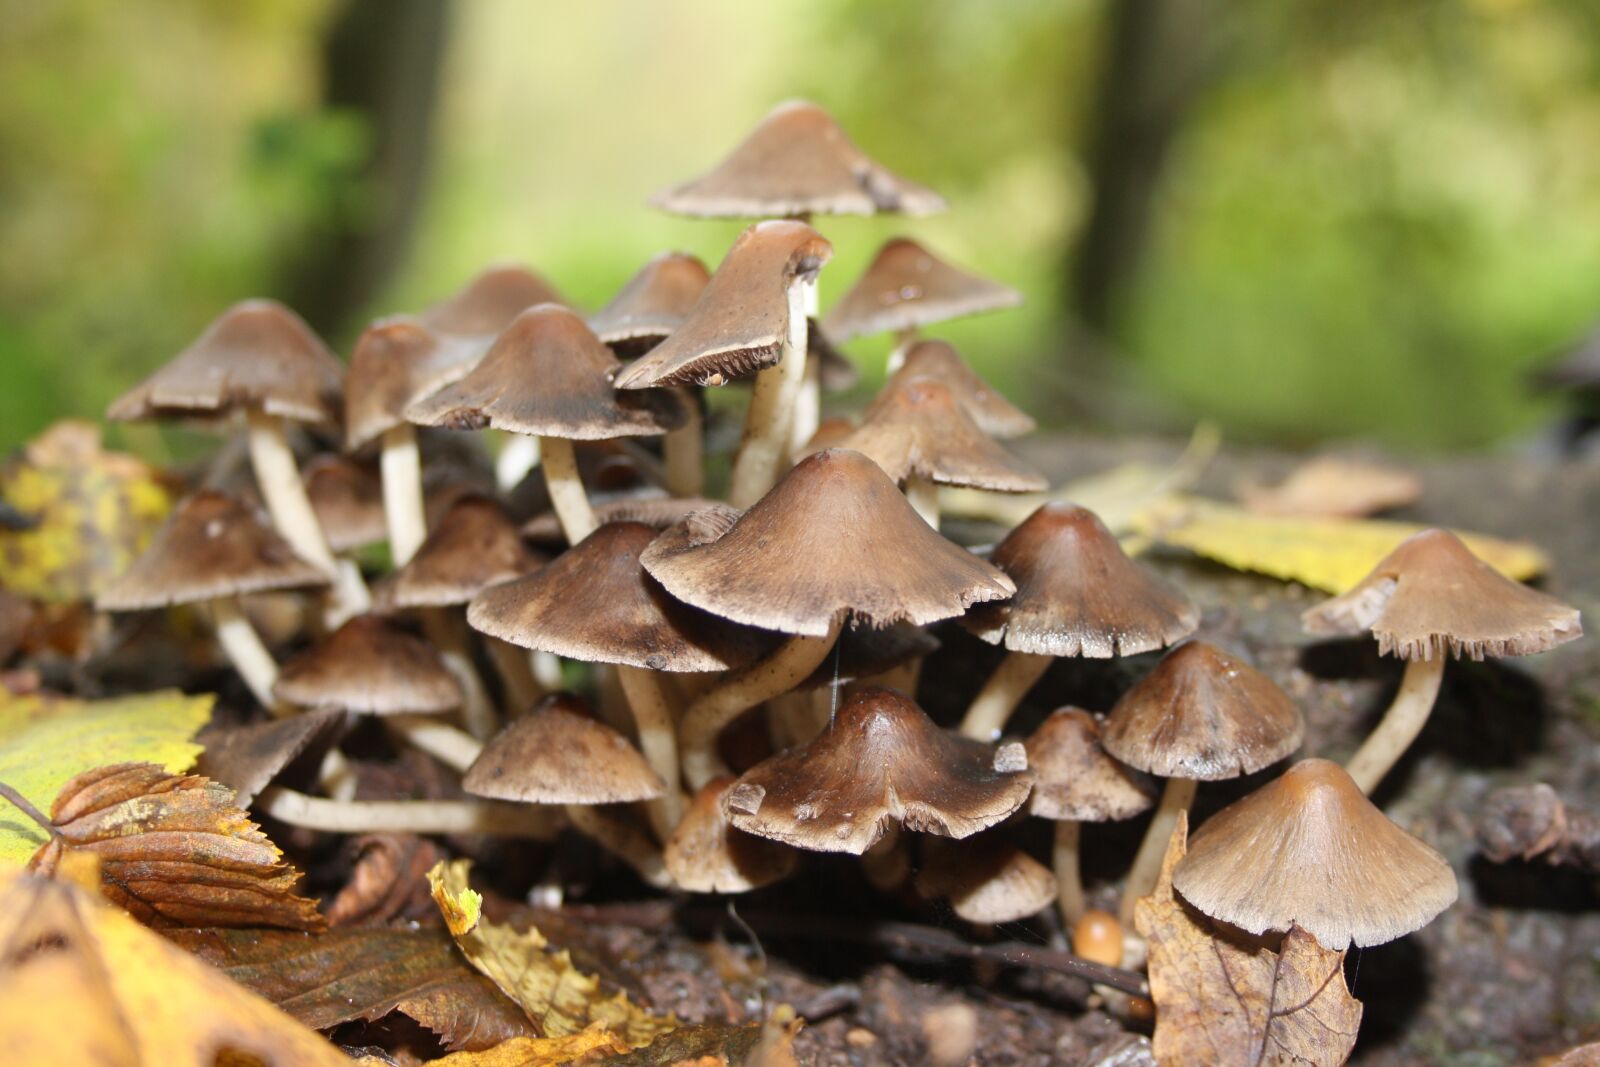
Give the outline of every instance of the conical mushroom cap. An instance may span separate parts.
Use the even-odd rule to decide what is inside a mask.
[[[752,226],[739,235],[681,325],[666,340],[621,372],[616,379],[618,389],[638,389],[672,385],[716,385],[755,373],[778,362],[788,333],[790,303],[787,290],[800,279],[815,276],[832,255],[832,245],[807,224],[793,221],[767,221]]]
[[[997,439],[1009,439],[1030,433],[1037,427],[1033,418],[1015,406],[973,371],[951,344],[940,340],[924,340],[912,346],[906,353],[902,365],[890,379],[929,377],[941,381],[950,388],[967,413],[982,431]]]
[[[1007,650],[1055,656],[1109,657],[1130,655],[1170,645],[1194,631],[1200,616],[1195,606],[1180,591],[1129,559],[1106,527],[1088,509],[1064,503],[1045,503],[1016,528],[994,549],[990,559],[1015,581],[1018,591],[1011,601],[974,610],[963,622],[970,631],[991,644],[1002,644]]]
[[[451,710],[462,702],[459,685],[430,644],[371,615],[357,615],[284,665],[272,690],[277,698],[302,707],[338,709],[374,715],[429,713]]]
[[[1303,717],[1291,698],[1265,675],[1231,655],[1203,642],[1192,640],[1168,652],[1153,671],[1121,697],[1107,718],[1102,741],[1109,754],[1131,766],[1163,777],[1210,781],[1239,777],[1264,768],[1298,750],[1303,736]]]
[[[549,282],[530,269],[515,265],[499,265],[486,268],[454,294],[424,310],[417,318],[430,330],[453,337],[478,338],[484,345],[503,330],[523,311],[540,304],[565,304],[566,300]]]
[[[1285,931],[1294,923],[1311,933],[1323,947],[1335,951],[1381,944],[1423,927],[1457,899],[1455,874],[1443,856],[1387,819],[1338,764],[1319,758],[1299,762],[1278,778],[1211,817],[1195,833],[1172,878],[1177,891],[1203,913],[1253,933]]]
[[[467,374],[484,352],[486,343],[432,332],[417,318],[398,316],[374,322],[359,336],[345,382],[345,450],[353,451],[371,443],[387,431],[406,424],[404,413],[409,405]]]
[[[957,843],[930,837],[923,840],[922,863],[915,878],[916,891],[927,899],[946,899],[957,916],[969,922],[987,924],[1015,922],[1036,914],[1055,903],[1059,889],[1052,871],[995,832]]]
[[[591,805],[629,802],[662,797],[666,786],[623,735],[593,718],[581,698],[561,692],[545,698],[532,712],[513,721],[485,746],[462,780],[464,791],[477,796],[530,803]]]
[[[1018,291],[947,264],[911,238],[895,237],[886,242],[860,277],[831,309],[823,322],[828,334],[842,341],[866,335],[915,329],[950,319],[1019,305],[1023,299]]]
[[[327,585],[328,576],[296,555],[285,540],[251,509],[223,493],[204,489],[181,501],[163,527],[155,534],[145,552],[98,596],[95,604],[100,611],[132,611],[207,601],[244,594]]]
[[[452,606],[466,603],[486,588],[526,575],[543,561],[523,544],[516,527],[495,500],[471,492],[457,499],[406,565],[386,578],[375,590],[375,600],[386,610]]]
[[[890,172],[861,151],[825,111],[808,101],[791,101],[776,106],[719,165],[701,177],[655,194],[649,204],[672,213],[701,217],[770,217],[834,214],[874,215],[893,211],[918,217],[944,210],[945,202],[936,193]]]
[[[293,421],[321,425],[338,425],[344,366],[298,315],[275,300],[248,300],[231,306],[191,345],[156,373],[109,405],[106,417],[115,421],[192,416],[220,416],[237,410],[255,409]]]
[[[588,326],[608,346],[629,341],[659,342],[679,327],[693,308],[710,279],[710,272],[699,258],[685,253],[671,252],[657,256],[640,269],[606,305],[589,317]]]
[[[1555,599],[1509,579],[1475,556],[1452,532],[1434,528],[1410,537],[1380,562],[1368,576],[1350,590],[1303,613],[1303,625],[1310,633],[1353,635],[1369,629],[1378,640],[1380,652],[1408,660],[1426,660],[1446,654],[1478,660],[1543,652],[1582,635],[1579,612]]]
[[[651,528],[637,523],[612,523],[600,527],[542,569],[519,579],[484,590],[468,608],[468,622],[475,628],[510,643],[584,661],[619,664],[666,671],[719,671],[750,661],[767,646],[766,635],[754,633],[673,599],[639,564],[640,553],[657,536]]]
[[[894,481],[903,482],[914,475],[936,483],[1001,492],[1036,492],[1048,489],[1048,481],[986,436],[971,419],[947,386],[931,377],[891,380],[868,410],[861,425],[839,445],[871,457]]]
[[[712,779],[696,793],[684,815],[664,847],[663,861],[676,886],[689,892],[732,894],[747,892],[781,880],[798,868],[799,854],[793,849],[731,827],[723,809],[723,797],[735,780],[729,775]]]
[[[1055,710],[1024,743],[1029,765],[1036,779],[1029,803],[1030,814],[1051,820],[1099,822],[1128,819],[1152,807],[1157,792],[1153,779],[1113,758],[1101,745],[1101,726],[1090,713],[1071,706]]]
[[[1013,587],[1004,574],[939,535],[918,516],[891,481],[869,458],[847,450],[826,450],[803,459],[720,536],[706,543],[686,545],[669,530],[641,556],[647,571],[682,601],[748,625],[793,634],[823,636],[846,611],[880,626],[903,620],[921,625],[962,614],[971,604],[1008,597]]]
[[[881,838],[890,823],[899,822],[908,829],[962,839],[1006,818],[1024,803],[1032,784],[1020,745],[1006,744],[998,749],[940,730],[914,702],[892,690],[867,687],[844,704],[832,725],[809,744],[771,757],[745,773],[729,791],[724,802],[731,822],[740,829],[808,850],[863,853]]]
[[[484,358],[465,377],[407,408],[406,417],[415,423],[474,430],[486,426],[521,434],[585,440],[657,434],[682,426],[686,418],[680,398],[664,392],[619,396],[611,385],[620,363],[612,352],[593,335],[575,313],[559,305],[543,304],[522,313],[507,327]]]
[[[331,549],[336,553],[345,553],[385,541],[389,533],[383,505],[381,477],[374,466],[352,460],[344,456],[324,453],[316,456],[304,466],[303,477],[306,494]]]

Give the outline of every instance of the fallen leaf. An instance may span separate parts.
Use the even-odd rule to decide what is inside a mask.
[[[576,969],[566,951],[552,951],[536,927],[520,933],[508,926],[485,921],[481,913],[482,897],[468,886],[469,861],[460,860],[439,864],[427,873],[431,890],[450,931],[469,960],[527,1012],[543,1036],[555,1037],[580,1032],[593,1023],[601,1023],[635,1049],[680,1026],[675,1017],[656,1016],[635,1004],[623,992],[607,997],[594,977]]]
[[[625,1052],[628,1047],[602,1026],[597,1024],[578,1033],[556,1037],[516,1037],[485,1051],[453,1053],[433,1062],[431,1067],[556,1067],[584,1058],[584,1063],[592,1063],[594,1053]]]
[[[764,1029],[761,1024],[730,1025],[722,1024],[684,1025],[658,1038],[645,1047],[595,1060],[592,1067],[756,1067],[751,1057],[762,1039]]]
[[[444,858],[443,850],[430,839],[413,834],[372,834],[358,838],[352,844],[356,859],[350,877],[328,907],[328,919],[331,926],[376,925],[399,919],[416,919],[432,913],[433,905],[426,891],[426,872]]]
[[[191,767],[201,748],[189,738],[209,719],[213,695],[188,696],[174,689],[157,692],[102,701],[85,701],[45,694],[14,695],[0,692],[0,779],[38,808],[47,808],[64,785],[76,775],[106,763],[137,761],[154,763],[175,774]],[[47,840],[47,833],[24,815],[0,801],[0,863],[24,864]]]
[[[170,774],[157,765],[134,762],[98,768],[75,777],[63,787],[49,812],[55,835],[34,856],[29,865],[42,874],[53,875],[66,852],[87,850],[99,857],[103,892],[108,899],[149,926],[266,926],[315,931],[327,925],[314,902],[294,892],[301,874],[282,860],[282,852],[234,802],[232,789],[197,775]]]
[[[1213,1064],[1217,1067],[1291,1065],[1334,1067],[1345,1062],[1354,1046],[1363,1006],[1348,993],[1343,976],[1344,953],[1327,950],[1299,926],[1291,927],[1277,952],[1245,933],[1212,921],[1175,896],[1171,873],[1186,851],[1187,817],[1180,814],[1155,890],[1136,904],[1134,926],[1148,941],[1151,997],[1156,1007],[1154,1054],[1159,1065]]]
[[[341,710],[315,710],[246,726],[206,729],[198,739],[204,746],[195,768],[197,772],[232,788],[237,806],[248,807],[258,793],[289,765],[311,749],[319,749],[326,745],[346,718]]]
[[[313,1029],[323,1030],[354,1020],[374,1021],[397,1010],[438,1035],[450,1050],[483,1050],[513,1038],[535,1035],[534,1026],[520,1008],[466,962],[445,930],[402,928],[347,929],[315,934],[275,930],[202,929],[169,931],[167,937]]]
[[[4,1034],[7,1067],[59,1067],[70,1064],[93,1064],[99,1067],[208,1067],[243,1056],[277,1067],[348,1067],[349,1060],[328,1041],[73,883],[19,871],[0,873],[0,1033]]]
[[[1235,496],[1248,511],[1263,515],[1360,517],[1413,503],[1421,494],[1422,482],[1415,474],[1392,467],[1333,456],[1318,456],[1299,465],[1279,484],[1270,486],[1246,482],[1235,487]]]

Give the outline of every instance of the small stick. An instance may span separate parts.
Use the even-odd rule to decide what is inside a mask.
[[[9,802],[35,822],[54,839],[59,837],[60,833],[53,822],[41,812],[28,800],[13,788],[0,781],[0,798]]]

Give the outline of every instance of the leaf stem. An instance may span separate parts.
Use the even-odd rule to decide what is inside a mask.
[[[35,822],[53,838],[59,838],[60,834],[53,822],[17,791],[5,783],[0,782],[0,797],[9,802]]]

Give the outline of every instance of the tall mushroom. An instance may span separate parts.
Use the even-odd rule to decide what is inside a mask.
[[[721,776],[709,782],[695,793],[683,818],[667,840],[663,855],[665,868],[679,888],[698,893],[738,894],[760,888],[789,876],[798,866],[799,855],[794,849],[732,827],[723,806],[725,794],[735,781],[731,776]]]

